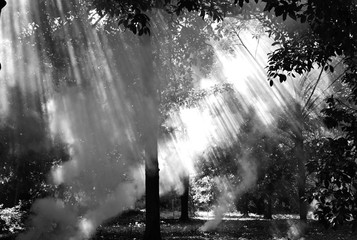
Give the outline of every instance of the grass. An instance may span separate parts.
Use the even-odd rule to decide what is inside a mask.
[[[204,232],[199,229],[212,217],[209,213],[203,213],[192,219],[188,222],[183,223],[171,217],[176,216],[177,218],[180,214],[167,213],[162,213],[161,229],[162,237],[166,240],[177,239],[206,240],[210,239],[235,240],[286,240],[290,239],[319,240],[357,240],[357,233],[352,233],[347,227],[336,230],[326,230],[315,221],[310,219],[306,224],[300,224],[300,221],[294,215],[277,215],[271,220],[266,220],[254,215],[248,218],[244,218],[238,215],[227,215],[214,231]],[[138,212],[129,216],[128,215],[111,221],[98,229],[97,233],[91,240],[96,240],[141,239],[143,235],[145,227],[144,220],[144,213]],[[300,234],[305,231],[304,237]]]
[[[208,232],[201,231],[201,227],[210,219],[213,217],[211,213],[203,212],[199,213],[188,222],[181,222],[177,219],[180,213],[165,212],[161,214],[161,231],[163,240],[181,240],[185,239],[192,240],[207,240],[211,239],[226,240],[287,240],[295,239],[308,240],[357,240],[357,233],[352,233],[347,226],[337,230],[325,229],[313,220],[309,220],[306,225],[300,223],[296,216],[292,215],[275,215],[272,220],[266,220],[256,215],[252,215],[248,218],[244,218],[238,214],[226,214],[223,220],[215,229]],[[144,217],[144,213],[140,211],[130,211],[119,217],[111,220],[107,222],[98,228],[96,234],[89,240],[125,240],[142,239],[145,228]],[[16,234],[14,235],[0,236],[0,240],[12,240],[16,238]],[[302,237],[301,232],[306,232]]]

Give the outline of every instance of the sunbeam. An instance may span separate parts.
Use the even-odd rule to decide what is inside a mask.
[[[160,195],[175,190],[179,195],[184,192],[182,180],[183,176],[199,176],[199,161],[208,161],[223,168],[215,157],[214,147],[233,148],[250,138],[239,139],[248,118],[254,111],[252,136],[258,128],[268,137],[276,127],[279,117],[284,116],[295,126],[300,126],[292,106],[299,106],[305,116],[319,112],[322,108],[313,104],[328,94],[332,76],[317,69],[308,74],[273,87],[269,86],[265,69],[273,40],[263,32],[257,37],[253,30],[262,31],[257,21],[247,20],[246,27],[217,39],[211,36],[209,41],[201,41],[201,35],[218,34],[205,29],[188,31],[184,24],[215,27],[217,23],[204,22],[197,16],[191,20],[169,17],[160,12],[152,11],[152,31],[151,50],[142,44],[142,38],[116,28],[117,24],[86,10],[84,1],[35,1],[15,0],[9,2],[7,7],[2,13],[0,43],[0,61],[3,67],[0,73],[0,125],[5,124],[8,119],[32,129],[27,136],[20,126],[13,148],[15,152],[27,148],[35,151],[39,145],[48,147],[59,139],[64,142],[68,151],[68,159],[54,163],[48,173],[48,184],[52,186],[55,193],[33,201],[30,230],[20,235],[19,240],[52,239],[78,240],[90,238],[101,224],[107,220],[135,207],[136,202],[145,195],[144,161],[152,155],[157,146],[160,170]],[[238,184],[233,185],[228,176],[219,176],[215,179],[223,189],[215,208],[216,218],[203,226],[201,230],[208,231],[216,228],[230,204],[256,185],[260,169],[258,160],[251,157],[248,148],[242,150],[244,154],[234,156],[235,165],[238,169],[241,179]],[[207,58],[194,59],[193,53],[175,49],[175,43],[185,38],[185,34],[199,38],[198,42],[206,47],[196,50]],[[159,116],[159,109],[152,109],[157,100],[151,93],[160,94],[162,107],[167,99],[173,99],[174,105]],[[36,133],[42,131],[50,137],[48,142],[34,144]],[[148,123],[155,118],[163,120],[157,124],[162,132],[156,137],[156,130]],[[233,28],[234,21],[229,18],[221,25],[226,28]],[[151,77],[158,82],[156,87],[146,80]],[[39,120],[37,125],[28,121],[29,116]],[[153,73],[147,63],[151,61],[154,67]],[[171,93],[165,100],[164,91]],[[162,131],[163,125],[172,131]],[[177,58],[186,56],[183,61]]]

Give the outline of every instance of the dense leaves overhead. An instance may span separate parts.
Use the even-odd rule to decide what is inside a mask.
[[[265,24],[269,29],[270,34],[274,36],[276,42],[272,45],[280,46],[269,55],[269,61],[268,70],[269,80],[273,80],[276,76],[282,82],[288,79],[282,75],[294,75],[294,72],[300,74],[310,71],[316,65],[332,72],[335,71],[331,60],[336,56],[344,56],[346,59],[355,57],[357,46],[356,38],[357,34],[355,26],[357,22],[357,5],[355,1],[288,1],[292,3],[285,1],[276,1],[274,6],[267,4],[268,10],[274,7],[276,17],[282,16],[284,23],[275,19],[268,19],[264,20]]]
[[[353,0],[313,0],[309,1],[297,0],[253,0],[216,1],[210,0],[201,1],[195,0],[181,0],[177,1],[169,0],[148,1],[128,0],[124,1],[114,0],[103,1],[93,0],[93,6],[101,16],[107,14],[118,19],[120,25],[136,34],[150,34],[150,19],[147,14],[151,9],[161,9],[173,14],[182,15],[186,12],[197,12],[203,19],[208,15],[215,21],[220,21],[226,16],[244,16],[244,8],[249,10],[247,17],[257,17],[262,21],[270,35],[274,37],[277,49],[269,55],[268,69],[268,78],[271,86],[276,77],[282,82],[287,81],[287,76],[308,72],[316,65],[330,71],[334,70],[332,63],[332,56],[344,56],[350,59],[355,59],[357,32],[355,26],[357,22],[357,3]]]

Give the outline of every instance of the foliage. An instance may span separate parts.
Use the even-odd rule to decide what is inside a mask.
[[[149,26],[150,18],[143,12],[156,8],[164,9],[168,12],[181,15],[186,11],[198,12],[203,19],[207,14],[215,21],[223,20],[227,13],[242,14],[242,11],[236,11],[235,8],[244,8],[250,9],[248,17],[257,17],[264,23],[270,35],[274,35],[275,41],[274,45],[280,46],[269,55],[268,74],[270,84],[273,85],[273,79],[277,77],[282,82],[287,80],[287,75],[301,74],[309,71],[313,68],[315,63],[319,66],[334,72],[331,58],[337,55],[353,59],[355,55],[357,46],[356,37],[357,32],[353,27],[357,22],[357,5],[354,0],[324,1],[319,0],[307,1],[294,1],[278,0],[274,1],[264,0],[260,1],[256,0],[254,2],[259,4],[253,7],[249,0],[222,1],[218,2],[204,1],[173,1],[169,0],[161,1],[119,1],[113,0],[105,2],[94,0],[92,6],[102,15],[108,14],[112,17],[119,17],[119,24],[140,35],[150,33]],[[262,4],[266,5],[262,9]]]
[[[175,111],[182,107],[191,107],[195,105],[207,95],[212,94],[224,89],[227,86],[216,86],[212,91],[196,90],[197,81],[194,77],[195,73],[207,77],[210,73],[211,67],[214,63],[214,54],[213,47],[207,43],[211,36],[208,31],[201,30],[210,25],[202,21],[192,14],[188,14],[183,18],[172,18],[168,15],[159,16],[158,18],[165,17],[165,26],[160,27],[155,29],[158,34],[153,53],[155,61],[155,66],[160,66],[160,68],[155,68],[155,72],[159,78],[160,84],[160,112],[164,121],[168,116],[171,111]],[[155,16],[151,16],[154,20],[161,21]],[[177,44],[172,44],[173,41]]]
[[[275,39],[274,45],[279,47],[269,56],[268,74],[271,86],[273,83],[273,79],[278,77],[281,82],[286,81],[289,75],[294,77],[294,73],[300,74],[310,71],[316,64],[326,70],[334,71],[331,61],[331,56],[344,55],[349,70],[342,80],[351,86],[352,91],[356,91],[355,81],[356,77],[356,62],[355,58],[357,33],[353,27],[356,23],[356,2],[351,0],[327,1],[316,0],[306,1],[292,1],[278,0],[274,1],[262,0],[265,5],[264,11],[269,13],[259,16]],[[231,10],[229,1],[216,2],[212,1],[142,1],[132,0],[121,1],[115,0],[105,1],[93,0],[91,7],[96,9],[98,13],[103,16],[107,14],[117,19],[119,24],[139,35],[150,33],[149,25],[150,20],[146,12],[155,8],[163,8],[168,12],[180,15],[187,11],[198,12],[203,19],[208,14],[215,20],[220,20]],[[340,110],[331,105],[325,112],[328,116],[326,120],[330,126],[340,126],[347,134],[347,140],[355,142],[355,114],[348,110]],[[269,158],[264,150],[263,141],[258,141],[259,145],[253,147],[255,154],[263,159]],[[56,55],[56,59],[50,63],[56,63],[55,68],[60,69],[67,56],[62,57],[58,54],[50,52],[49,56]],[[177,95],[172,97],[180,103],[191,99]],[[178,71],[184,74],[190,69],[188,65],[181,65]],[[237,0],[233,2],[241,7],[250,1]],[[183,76],[177,85],[185,85],[189,79]],[[14,169],[3,179],[7,180],[13,176]],[[48,29],[47,18],[43,18],[42,24]],[[52,47],[51,51],[55,50],[56,42],[52,39],[51,43]],[[201,93],[194,92],[193,97],[201,97]],[[181,48],[176,55],[180,55],[185,48]],[[356,101],[357,94],[350,96]],[[300,26],[292,31],[291,27]],[[168,93],[168,99],[173,96]],[[187,33],[181,36],[188,37]],[[36,158],[31,153],[31,158]],[[286,20],[285,24],[280,20]],[[203,38],[199,42],[204,43]],[[177,89],[175,85],[172,89]],[[329,103],[333,104],[331,99]]]
[[[8,232],[13,233],[20,230],[24,230],[23,229],[22,217],[24,213],[21,209],[22,208],[21,201],[19,204],[13,207],[9,208],[3,208],[3,204],[0,204],[0,231],[3,232]]]
[[[343,137],[335,139],[330,138],[318,139],[311,143],[311,158],[307,165],[308,171],[313,174],[316,182],[316,186],[310,190],[310,200],[317,199],[317,209],[315,213],[319,220],[327,226],[335,227],[343,224],[344,222],[351,223],[355,229],[357,226],[357,201],[356,197],[357,191],[357,173],[356,152],[356,148],[355,144]]]
[[[217,191],[217,187],[213,178],[208,175],[207,176],[201,177],[197,177],[192,181],[190,190],[192,198],[194,208],[197,210],[210,210],[216,199]]]
[[[283,24],[280,19],[276,18],[264,19],[263,21],[269,30],[270,34],[274,36],[276,42],[273,44],[279,47],[269,55],[268,75],[272,86],[274,78],[279,77],[280,82],[287,81],[287,75],[301,74],[305,72],[309,72],[316,65],[322,67],[326,70],[335,71],[331,61],[334,56],[344,56],[347,64],[350,64],[348,58],[354,58],[357,47],[356,36],[357,32],[353,27],[357,21],[357,6],[356,2],[352,0],[346,1],[323,1],[316,0],[312,1],[272,1],[268,8],[269,9],[274,7],[276,17],[282,16],[282,20],[286,20]],[[291,19],[286,19],[288,15]]]
[[[40,105],[33,105],[29,104],[25,110],[22,97],[19,93],[19,89],[15,87],[9,90],[11,98],[10,101],[12,110],[0,123],[0,156],[2,161],[0,163],[0,197],[5,207],[12,207],[17,205],[21,200],[25,209],[37,198],[43,197],[52,193],[54,189],[48,181],[48,174],[53,166],[57,165],[64,161],[67,161],[69,157],[66,145],[59,139],[52,139],[46,130],[43,119],[39,116],[42,114]],[[28,94],[27,101],[34,100],[39,96]]]
[[[357,98],[356,83],[356,62],[350,58],[346,58],[347,63],[345,71],[338,89],[336,89],[335,94],[326,99],[327,106],[322,111],[324,118],[324,122],[327,127],[334,131],[336,136],[334,138],[318,139],[312,149],[314,156],[308,166],[311,173],[316,174],[316,186],[310,194],[310,198],[314,198],[318,200],[318,208],[316,213],[320,220],[327,225],[331,225],[335,227],[342,225],[344,222],[351,223],[355,230],[357,226],[357,190],[357,177],[356,173],[357,165],[356,159],[357,135],[357,112],[355,107]]]
[[[170,0],[160,1],[146,1],[128,0],[124,1],[114,0],[104,1],[96,0],[92,0],[90,7],[94,9],[102,16],[109,15],[110,17],[118,20],[118,24],[138,35],[150,34],[150,19],[147,14],[147,12],[155,8],[163,9],[167,12],[172,14],[181,15],[185,12],[198,12],[201,18],[205,18],[208,14],[214,21],[219,21],[223,19],[223,16],[231,4],[230,1],[225,0],[220,2],[202,1],[192,1],[188,0],[174,1]]]
[[[243,117],[243,122],[234,142],[227,146],[217,146],[213,147],[207,152],[207,156],[202,158],[197,164],[197,168],[200,172],[198,177],[200,181],[211,179],[212,183],[214,178],[221,178],[228,182],[230,186],[228,190],[236,194],[236,199],[234,203],[239,211],[247,213],[248,211],[252,212],[261,213],[265,212],[267,206],[263,205],[269,198],[271,206],[279,208],[289,211],[293,210],[292,200],[296,194],[295,189],[291,187],[294,184],[295,170],[294,164],[291,160],[291,153],[292,149],[281,142],[284,138],[279,138],[263,124],[254,111],[250,109]],[[214,186],[208,185],[213,190],[208,196],[214,202],[222,189],[220,185]],[[200,187],[205,188],[206,184]],[[203,198],[198,195],[200,200]],[[215,188],[219,191],[213,191]]]

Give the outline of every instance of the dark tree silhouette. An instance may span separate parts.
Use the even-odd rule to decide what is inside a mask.
[[[185,222],[189,221],[189,192],[190,178],[188,174],[184,176],[182,176],[181,181],[182,181],[184,190],[183,193],[180,198],[181,202],[181,212],[180,221]]]

